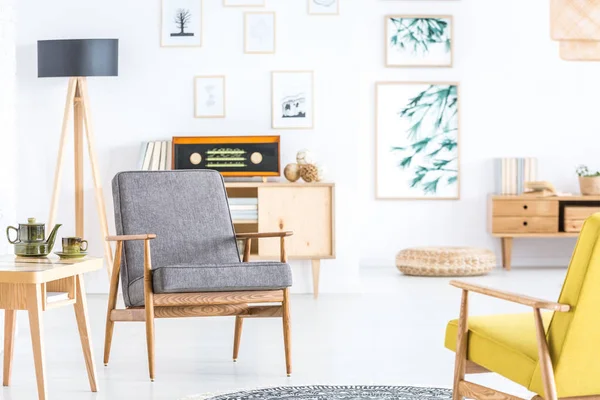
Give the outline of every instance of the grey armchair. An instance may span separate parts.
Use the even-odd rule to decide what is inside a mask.
[[[106,240],[117,242],[110,288],[105,337],[104,364],[108,364],[115,321],[145,321],[150,380],[154,380],[154,319],[207,316],[236,316],[233,356],[235,362],[238,355],[243,319],[250,317],[282,317],[287,375],[291,374],[289,288],[292,283],[291,269],[287,263],[284,239],[293,232],[235,234],[231,218],[223,180],[219,172],[207,170],[188,171],[140,171],[118,173],[113,180],[113,194],[117,235]],[[281,252],[280,262],[249,262],[251,240],[256,238],[280,238]],[[120,275],[126,309],[115,309]],[[245,240],[244,258],[240,260],[236,238]],[[276,305],[255,305],[258,303],[280,303]]]

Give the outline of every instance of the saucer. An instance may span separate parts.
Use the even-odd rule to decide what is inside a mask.
[[[87,252],[73,253],[55,252],[54,254],[58,255],[60,258],[61,259],[76,259],[85,257],[87,254]]]

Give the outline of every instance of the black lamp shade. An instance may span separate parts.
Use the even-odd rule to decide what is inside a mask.
[[[38,41],[38,77],[68,77],[109,76],[118,76],[118,39],[75,39],[71,40],[48,40]]]

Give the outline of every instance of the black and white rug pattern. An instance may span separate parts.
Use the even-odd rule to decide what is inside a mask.
[[[440,388],[405,386],[337,386],[317,385],[315,386],[284,386],[240,391],[223,394],[206,394],[187,397],[182,400],[285,400],[292,399],[315,400],[428,400],[452,400],[452,390]]]

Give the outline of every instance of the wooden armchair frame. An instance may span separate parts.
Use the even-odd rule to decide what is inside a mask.
[[[149,372],[151,382],[155,379],[154,318],[171,318],[213,316],[236,316],[235,325],[233,355],[233,360],[237,361],[244,318],[258,318],[281,317],[283,322],[283,328],[286,368],[287,375],[291,376],[291,342],[289,288],[274,290],[217,292],[179,293],[157,294],[153,292],[150,241],[157,237],[153,234],[110,236],[105,240],[116,242],[116,248],[110,286],[106,323],[104,355],[104,364],[108,365],[115,322],[130,322],[145,321]],[[116,309],[117,298],[123,245],[124,241],[144,241],[144,293],[145,307],[129,307],[125,309]],[[243,239],[245,243],[243,262],[249,262],[251,243],[252,239],[270,238],[280,238],[280,262],[287,262],[285,239],[294,233],[286,230],[285,232],[258,233],[243,233],[235,235],[237,239]],[[253,305],[257,303],[281,303],[277,305]]]
[[[558,312],[567,312],[571,310],[570,305],[553,302],[464,282],[458,281],[450,281],[452,286],[462,289],[462,294],[457,338],[453,390],[453,400],[461,400],[465,397],[481,400],[525,400],[519,397],[476,384],[465,380],[465,375],[492,372],[477,364],[467,360],[468,332],[468,294],[472,292],[532,307],[535,324],[541,374],[545,397],[535,395],[533,400],[558,400],[553,367],[541,313],[542,309]],[[575,398],[564,398],[574,400],[600,400],[600,396],[586,396]]]

